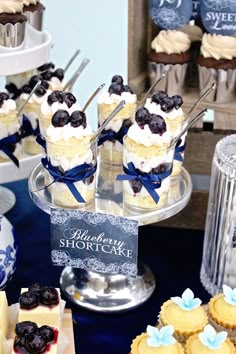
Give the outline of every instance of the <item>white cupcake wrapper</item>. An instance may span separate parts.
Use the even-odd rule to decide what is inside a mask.
[[[25,11],[24,14],[27,18],[28,19],[28,23],[34,28],[39,31],[42,31],[43,19],[44,9],[39,9],[41,10],[36,10],[32,12],[33,11]]]
[[[235,100],[235,96],[236,74],[236,69],[234,70],[228,69],[230,70],[214,69],[206,68],[206,67],[198,65],[199,74],[199,78],[200,96],[204,93],[207,87],[210,87],[214,82],[217,85],[215,90],[204,99],[208,102],[223,103],[227,103],[231,102]]]
[[[182,95],[184,91],[184,85],[188,64],[174,64],[176,65],[168,64],[161,64],[149,61],[148,66],[149,64],[149,72],[150,86],[153,85],[156,80],[161,77],[162,74],[169,70],[169,71],[165,78],[162,79],[154,89],[153,91],[160,90],[166,91],[170,96],[178,94],[178,95]]]
[[[4,25],[0,23],[0,46],[6,47],[9,48],[17,48],[21,47],[24,43],[27,23],[23,22],[24,23],[18,23],[14,24],[8,23]]]

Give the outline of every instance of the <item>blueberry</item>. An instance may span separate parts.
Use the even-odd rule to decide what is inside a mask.
[[[39,297],[41,293],[42,288],[40,284],[39,283],[35,283],[31,285],[28,289],[28,291],[33,293],[37,296]]]
[[[110,94],[114,94],[121,95],[123,91],[123,85],[119,83],[113,82],[109,87],[108,91],[109,91]]]
[[[169,166],[168,164],[162,164],[156,167],[151,170],[151,174],[159,174],[164,172],[168,170]]]
[[[36,332],[38,329],[38,327],[36,323],[31,321],[24,321],[16,324],[15,328],[15,332],[18,337],[23,337],[30,333]]]
[[[75,96],[71,93],[65,93],[65,97],[64,100],[67,105],[69,108],[75,103],[76,103],[76,100]]]
[[[161,108],[163,112],[169,112],[175,107],[175,103],[173,99],[169,97],[166,97],[162,99],[161,104]]]
[[[64,93],[61,91],[54,91],[48,96],[47,101],[50,106],[55,102],[63,103],[64,101]]]
[[[49,87],[49,85],[47,81],[43,80],[42,79],[41,85],[47,90]]]
[[[41,289],[43,290],[42,291],[40,297],[40,302],[45,305],[49,306],[58,304],[59,300],[59,296],[57,290],[55,288],[51,287],[45,287]]]
[[[132,125],[132,121],[129,119],[125,119],[124,121],[123,119],[122,128],[128,128]]]
[[[37,82],[42,80],[42,77],[39,75],[36,75],[32,76],[28,83],[31,88],[33,88],[37,83]]]
[[[21,89],[23,93],[30,94],[32,90],[32,89],[29,85],[25,84],[27,85],[24,85]]]
[[[59,103],[63,103],[65,99],[65,93],[62,91],[57,90],[55,91],[54,91],[57,98],[57,100]]]
[[[54,331],[52,327],[45,325],[44,325],[40,327],[38,331],[39,332],[41,336],[43,336],[47,343],[53,341],[55,336],[54,335]]]
[[[178,109],[182,106],[183,102],[183,101],[182,97],[178,95],[175,95],[171,97],[173,99],[175,106],[176,109]]]
[[[150,114],[148,110],[144,107],[143,107],[138,110],[137,111],[135,116],[135,120],[140,127],[142,127],[146,124],[149,124],[150,118]]]
[[[46,90],[44,86],[40,85],[39,86],[35,91],[35,94],[40,97],[44,96],[46,94]]]
[[[3,99],[4,100],[8,100],[9,99],[9,95],[6,93],[5,92],[1,92],[1,96]]]
[[[14,340],[14,344],[13,345],[16,352],[18,353],[19,350],[20,354],[25,345],[25,338],[24,336],[20,337],[21,336],[15,336]]]
[[[129,93],[133,94],[133,92],[131,88],[127,85],[123,85],[123,92],[131,92]]]
[[[157,134],[162,135],[165,131],[166,133],[166,124],[164,119],[159,115],[151,114],[151,119],[149,123],[149,127],[151,131],[153,134]]]
[[[51,71],[47,70],[49,71],[42,72],[41,77],[42,75],[43,80],[49,81],[53,75]]]
[[[67,124],[69,123],[70,119],[69,113],[65,110],[57,110],[52,117],[52,125],[55,127],[63,127]]]
[[[20,308],[27,309],[32,309],[38,306],[38,300],[36,295],[28,291],[21,294],[19,300]]]
[[[123,80],[122,76],[118,75],[114,75],[111,80],[112,83],[115,83],[123,85]]]
[[[38,71],[42,72],[43,71],[49,70],[50,69],[54,69],[55,67],[55,66],[52,62],[48,62],[50,63],[47,63],[39,67],[38,66]]]
[[[54,71],[52,76],[57,77],[61,82],[64,78],[64,70],[59,68]]]
[[[26,336],[25,341],[25,347],[29,352],[33,354],[44,353],[47,346],[47,343],[43,336],[39,333],[30,333]]]
[[[136,194],[140,192],[142,188],[142,183],[138,180],[131,180],[130,182],[133,192]]]
[[[8,83],[10,84],[5,85],[6,90],[10,93],[13,93],[14,94],[18,92],[18,90],[17,86],[13,83]]]
[[[153,102],[157,104],[161,104],[161,102],[163,99],[164,98],[169,96],[163,91],[159,91],[157,92],[152,95],[151,102]]]
[[[71,124],[71,126],[75,128],[80,126],[82,125],[84,129],[87,125],[86,120],[86,116],[84,112],[80,111],[76,110],[78,111],[74,111],[71,115],[71,120],[70,118]]]

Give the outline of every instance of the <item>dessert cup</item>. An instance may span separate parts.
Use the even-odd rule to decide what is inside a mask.
[[[154,145],[150,146],[146,146],[137,143],[126,136],[124,139],[123,164],[127,168],[129,163],[132,163],[137,173],[143,176],[148,175],[156,175],[165,173],[171,170],[173,162],[174,148],[169,146],[168,144],[164,144],[161,146]],[[129,181],[124,181],[123,187],[124,191],[124,203],[127,208],[131,208],[137,210],[146,210],[162,208],[167,204],[168,198],[168,194],[170,183],[170,176],[166,176],[162,181],[160,187],[155,190],[159,197],[159,201],[156,203],[152,197],[140,181],[136,179]]]
[[[39,114],[39,105],[35,103],[27,103],[24,108],[22,115],[23,118],[23,114],[26,118],[27,117],[31,125],[34,132],[33,136],[25,137],[23,140],[23,151],[28,154],[31,155],[36,155],[41,153],[42,149],[40,145],[36,142],[36,138],[39,133],[39,118],[38,120]]]
[[[187,133],[185,133],[180,140],[179,143],[176,144],[173,163],[173,168],[172,172],[171,177],[175,177],[180,175],[182,169],[184,158],[185,149],[185,145]]]
[[[97,163],[96,144],[90,145],[89,141],[89,137],[86,137],[80,140],[71,138],[66,142],[63,140],[59,140],[55,142],[51,141],[50,138],[46,138],[47,156],[51,164],[61,171],[65,173],[70,170],[85,163],[90,165],[91,167],[95,167]],[[64,182],[53,182],[53,179],[50,175],[50,190],[53,204],[60,207],[73,208],[83,208],[91,207],[94,203],[96,182],[95,173],[93,175],[80,181],[73,183],[85,202],[78,202]]]

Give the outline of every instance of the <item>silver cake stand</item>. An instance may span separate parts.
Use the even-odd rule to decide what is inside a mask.
[[[152,294],[155,288],[155,278],[151,270],[145,265],[138,264],[138,278],[131,278],[124,275],[116,275],[101,273],[66,266],[61,274],[60,285],[63,292],[71,302],[91,310],[105,312],[125,311],[136,307],[145,302]],[[101,212],[129,218],[137,220],[140,226],[154,223],[171,217],[180,212],[188,203],[190,199],[192,191],[192,184],[190,176],[186,169],[182,168],[180,176],[171,179],[171,183],[168,201],[167,205],[163,208],[150,211],[131,209],[123,206],[123,183],[120,181],[116,181],[116,175],[122,172],[119,167],[114,167],[110,168],[104,164],[100,164],[97,182],[97,191],[94,205],[89,211]],[[32,199],[37,206],[45,212],[50,214],[53,208],[58,208],[52,202],[50,193],[45,189],[44,178],[44,173],[42,165],[38,164],[32,172],[29,178],[29,192]]]

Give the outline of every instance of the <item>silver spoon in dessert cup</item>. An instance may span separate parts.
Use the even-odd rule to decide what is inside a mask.
[[[212,92],[216,89],[216,84],[214,83],[202,94],[194,104],[187,113],[187,117],[188,116],[192,113],[194,112],[194,111],[200,103],[201,102]]]
[[[71,91],[75,83],[83,71],[90,61],[88,58],[85,58],[82,62],[78,68],[72,76],[65,85],[62,91]]]
[[[67,64],[64,69],[64,73],[66,73],[66,72],[69,68],[73,62],[77,57],[80,53],[81,52],[80,49],[76,49],[76,50],[75,52],[69,60]]]
[[[190,120],[189,120],[187,124],[183,129],[175,138],[171,140],[170,145],[171,146],[175,146],[176,144],[187,131],[201,118],[204,116],[207,111],[207,109],[205,108],[198,114]]]
[[[27,98],[22,105],[18,111],[18,116],[20,117],[26,105],[29,101],[30,99],[37,89],[41,84],[41,80],[39,80],[35,85]]]
[[[93,136],[90,141],[91,147],[94,144],[99,136],[105,128],[118,113],[123,109],[126,104],[124,100],[122,100],[115,108],[106,119],[103,123],[98,129],[97,131]]]
[[[85,111],[88,107],[90,104],[94,99],[97,95],[102,89],[105,85],[105,83],[104,83],[100,85],[94,92],[88,100],[82,109],[82,112],[86,112]]]
[[[153,84],[148,90],[145,95],[142,99],[138,106],[137,110],[141,108],[148,97],[150,93],[159,82],[164,78],[165,78],[168,73],[171,69],[171,66],[170,68],[164,71],[161,75]]]

